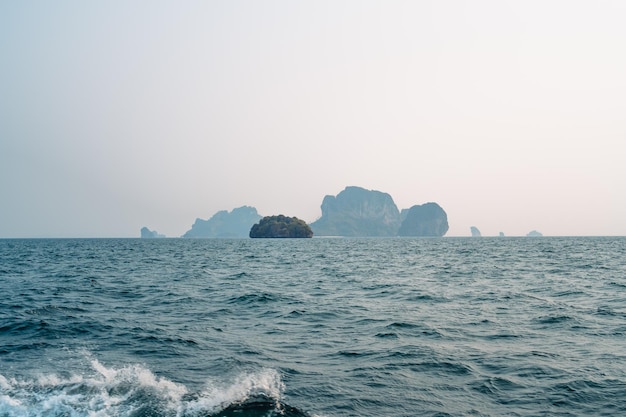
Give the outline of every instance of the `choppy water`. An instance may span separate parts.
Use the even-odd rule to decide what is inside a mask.
[[[407,239],[203,240],[163,239],[0,240],[0,416],[540,416],[626,415],[626,238],[467,238]]]

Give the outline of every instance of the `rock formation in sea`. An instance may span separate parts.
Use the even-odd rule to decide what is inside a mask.
[[[161,234],[160,234],[156,231],[151,230],[146,227],[142,227],[140,231],[140,236],[145,239],[148,238],[163,238],[166,236]]]
[[[533,230],[526,235],[528,237],[542,237],[543,235],[543,234],[535,230]]]
[[[322,216],[310,225],[316,236],[344,236],[348,237],[359,236],[395,236],[401,223],[401,219],[399,211],[391,196],[386,193],[354,186],[348,186],[336,196],[329,195],[325,196],[321,205]]]
[[[499,232],[499,237],[504,237],[505,236],[504,232]]]
[[[186,238],[239,238],[248,237],[249,233],[251,227],[262,218],[257,212],[256,208],[248,206],[244,206],[234,209],[230,212],[225,210],[217,212],[209,220],[197,219],[190,230],[181,237]]]
[[[470,227],[471,235],[473,237],[480,237],[482,236],[480,231],[477,227],[473,226]]]
[[[310,238],[313,236],[313,232],[307,223],[295,217],[289,217],[282,215],[278,215],[276,216],[267,216],[261,219],[259,223],[253,225],[249,232],[249,238]]]
[[[398,231],[398,236],[440,237],[445,235],[449,227],[446,212],[436,203],[431,202],[420,205],[413,205],[410,209],[404,210],[404,219]]]

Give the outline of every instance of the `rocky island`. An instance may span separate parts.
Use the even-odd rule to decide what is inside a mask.
[[[373,237],[409,236],[438,237],[443,236],[448,230],[447,214],[437,203],[428,203],[411,207],[400,212],[390,195],[386,193],[354,186],[348,186],[335,197],[330,195],[325,196],[321,205],[322,217],[310,224],[316,236]]]
[[[404,219],[398,231],[398,236],[431,237],[440,237],[445,235],[449,227],[446,212],[436,203],[430,202],[420,205],[414,205],[409,209],[402,212]]]
[[[306,222],[295,217],[289,217],[282,215],[275,216],[267,216],[261,219],[259,223],[253,225],[249,233],[249,238],[310,238],[313,236],[313,232]]]
[[[348,186],[335,197],[331,195],[325,196],[321,205],[322,214],[321,218],[310,224],[316,236],[344,236],[348,237],[359,236],[369,236],[373,237],[384,236],[395,236],[401,221],[400,213],[392,198],[389,194],[354,186]]]
[[[190,230],[181,237],[186,238],[237,238],[248,237],[249,232],[251,227],[262,218],[257,212],[256,208],[248,206],[244,206],[234,209],[230,212],[223,210],[216,213],[209,220],[197,219]]]
[[[474,237],[480,237],[482,236],[480,231],[477,227],[473,226],[470,227],[471,236]]]
[[[167,237],[166,236],[158,233],[157,231],[153,231],[149,229],[146,227],[142,227],[140,231],[140,235],[142,239],[163,238]]]

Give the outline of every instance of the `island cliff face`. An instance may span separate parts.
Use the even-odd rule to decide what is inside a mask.
[[[257,212],[256,208],[247,206],[243,206],[238,208],[233,209],[230,213],[226,210],[220,211],[207,220],[197,219],[190,230],[181,237],[186,238],[236,238],[247,237],[252,226],[262,218]]]
[[[436,203],[431,202],[421,205],[416,205],[407,210],[403,210],[404,219],[398,231],[399,236],[439,237],[444,236],[449,227],[446,212]]]
[[[379,191],[369,190],[360,187],[348,186],[335,197],[330,195],[325,196],[321,205],[322,217],[310,225],[316,236],[395,236],[401,221],[399,210],[390,195]]]

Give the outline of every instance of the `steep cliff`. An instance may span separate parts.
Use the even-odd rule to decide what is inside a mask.
[[[321,207],[322,217],[310,225],[316,236],[395,236],[401,221],[399,211],[392,198],[389,194],[373,190],[367,190],[360,187],[348,186],[336,196],[328,195],[324,197]]]
[[[405,217],[398,231],[398,236],[411,236],[434,237],[440,237],[445,235],[449,227],[446,212],[436,203],[431,202],[421,205],[417,205],[413,206],[405,212]]]

